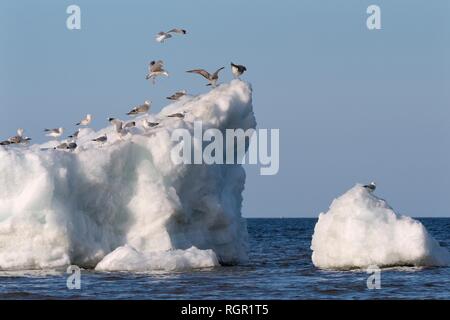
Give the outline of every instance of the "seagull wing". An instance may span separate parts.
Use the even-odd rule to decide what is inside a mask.
[[[189,73],[196,73],[202,75],[204,77],[209,80],[211,76],[209,72],[208,72],[203,69],[196,69],[187,71]]]
[[[215,77],[218,77],[219,72],[223,69],[225,68],[223,67],[219,68],[213,75],[213,79]]]

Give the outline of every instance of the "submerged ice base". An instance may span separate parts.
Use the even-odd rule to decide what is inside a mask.
[[[450,265],[450,253],[433,239],[422,224],[418,221],[406,216],[396,214],[390,206],[384,200],[377,197],[358,184],[341,196],[333,201],[327,213],[321,213],[313,234],[311,249],[313,250],[312,259],[314,266],[325,269],[345,269],[364,268],[374,265],[379,267],[400,266],[445,266]]]
[[[252,94],[250,85],[242,81],[235,80],[198,97],[185,97],[163,109],[159,114],[147,116],[150,121],[159,120],[161,125],[146,131],[142,126],[140,116],[136,120],[137,125],[128,136],[120,139],[111,126],[97,132],[90,129],[81,129],[75,153],[41,148],[54,146],[54,142],[39,146],[0,148],[0,270],[46,269],[63,267],[70,264],[102,270],[144,270],[215,266],[219,264],[235,264],[247,261],[247,229],[245,221],[241,216],[242,194],[245,182],[245,172],[241,165],[174,165],[169,154],[176,143],[171,141],[171,132],[177,128],[193,129],[193,121],[202,121],[205,128],[216,128],[220,130],[240,128],[244,129],[255,128],[256,124],[252,108]],[[90,140],[104,134],[108,134],[108,141],[103,147]],[[167,118],[170,113],[187,111],[185,119]]]

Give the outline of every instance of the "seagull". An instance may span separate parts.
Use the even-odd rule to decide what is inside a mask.
[[[170,38],[172,37],[171,33],[185,34],[188,32],[184,29],[178,28],[174,28],[167,32],[162,31],[158,33],[157,34],[155,40],[160,43],[164,43],[165,40]]]
[[[20,128],[18,129],[17,130],[17,135],[9,138],[8,140],[9,144],[16,144],[25,143],[31,140],[31,138],[25,137],[23,136],[24,130],[25,129]]]
[[[57,150],[55,149],[67,149],[68,145],[65,141],[64,143],[62,143],[53,148],[53,149]]]
[[[164,69],[164,62],[161,60],[157,60],[159,61],[152,61],[149,63],[148,72],[147,77],[146,75],[146,80],[152,79],[152,83],[155,84],[155,80],[157,76],[163,76],[163,75],[167,77],[169,76],[168,72],[165,70]]]
[[[231,62],[231,67],[233,75],[236,78],[238,78],[247,70],[245,66],[241,65],[233,64],[235,63]]]
[[[172,37],[172,35],[168,32],[160,31],[162,32],[157,33],[155,40],[160,43],[164,43],[165,40]]]
[[[1,140],[0,145],[4,146],[9,145],[12,143],[8,140],[4,140],[6,141],[2,141]]]
[[[102,143],[102,144],[106,142],[107,140],[107,136],[105,133],[104,135],[92,140],[92,141]]]
[[[142,122],[143,127],[147,128],[147,129],[155,127],[160,124],[158,123],[160,122],[150,122],[149,120],[145,119],[143,119]]]
[[[376,188],[376,184],[375,182],[371,182],[370,184],[362,186],[367,190],[369,191],[367,192],[373,192]]]
[[[186,116],[185,115],[184,113],[173,113],[175,114],[171,114],[166,117],[178,118],[182,119]]]
[[[73,139],[77,139],[80,132],[80,130],[79,128],[76,132],[69,136],[67,137]]]
[[[123,129],[131,128],[136,126],[136,122],[134,121],[129,121],[131,122],[127,122],[123,127]]]
[[[146,100],[144,103],[144,104],[134,107],[131,111],[126,114],[128,115],[137,115],[141,113],[146,113],[148,112],[150,108],[151,102]]]
[[[67,145],[67,149],[71,151],[75,150],[77,148],[77,144],[74,142],[72,142]]]
[[[217,71],[212,74],[211,74],[203,69],[197,69],[186,71],[189,73],[196,73],[201,75],[206,78],[209,82],[207,85],[207,86],[211,85],[212,87],[216,87],[219,73],[225,67],[222,67],[217,70]]]
[[[49,133],[45,134],[50,137],[56,138],[60,137],[63,134],[64,130],[63,128],[58,128],[54,129],[45,129],[44,131]]]
[[[88,113],[84,119],[83,119],[78,123],[75,125],[80,126],[78,125],[87,126],[92,120],[92,116],[89,114]]]
[[[170,96],[165,99],[174,100],[179,100],[179,99],[187,94],[186,90],[181,90],[176,92]]]

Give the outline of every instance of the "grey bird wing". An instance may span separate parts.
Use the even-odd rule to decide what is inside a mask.
[[[204,77],[209,80],[211,76],[209,72],[208,72],[203,69],[196,69],[187,71],[189,73],[194,73],[202,75]]]
[[[218,77],[219,72],[223,69],[225,68],[223,67],[219,68],[213,75],[213,77]]]

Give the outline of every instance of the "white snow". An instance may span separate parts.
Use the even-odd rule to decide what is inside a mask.
[[[333,201],[328,212],[320,214],[313,235],[311,249],[313,250],[312,259],[314,266],[325,269],[341,269],[364,268],[373,265],[380,267],[397,266],[445,266],[450,265],[450,253],[433,239],[421,223],[407,216],[396,214],[386,201],[375,196],[360,185],[357,185]]]
[[[206,94],[195,97],[186,97],[164,108],[159,114],[147,116],[149,120],[162,122],[158,127],[146,131],[142,126],[143,116],[135,118],[138,127],[132,128],[131,133],[121,139],[111,125],[97,132],[89,128],[81,129],[77,143],[80,147],[74,152],[41,149],[54,146],[56,142],[26,147],[0,147],[0,270],[15,270],[57,268],[72,264],[103,270],[166,269],[213,266],[219,261],[223,264],[233,264],[247,261],[247,230],[245,221],[241,216],[242,193],[245,181],[245,170],[239,165],[176,165],[171,161],[170,152],[175,143],[171,141],[171,132],[176,128],[184,128],[193,131],[193,120],[203,120],[203,128],[241,128],[245,130],[256,126],[252,108],[251,85],[235,79],[230,84],[224,84]],[[170,113],[188,111],[184,120],[164,117]],[[108,142],[102,145],[89,141],[104,134],[108,134]]]

